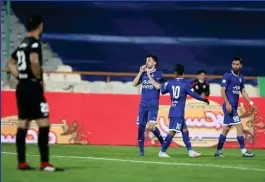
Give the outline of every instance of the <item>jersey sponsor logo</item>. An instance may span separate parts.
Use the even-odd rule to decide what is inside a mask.
[[[153,89],[154,88],[150,80],[143,80],[142,83],[142,89]]]
[[[240,86],[234,86],[232,90],[233,94],[240,95]]]
[[[36,42],[32,44],[31,47],[32,48],[38,48],[39,44],[39,43]]]
[[[22,43],[19,47],[20,48],[26,48],[28,45],[26,43]]]

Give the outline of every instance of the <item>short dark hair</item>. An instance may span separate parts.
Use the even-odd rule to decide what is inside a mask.
[[[159,63],[157,56],[151,55],[147,55],[146,58],[152,58],[156,63],[157,66]]]
[[[202,73],[206,74],[208,73],[204,70],[199,70],[197,71],[197,75],[203,74]]]
[[[239,61],[242,65],[242,58],[236,56],[236,57],[233,58],[233,61]]]
[[[184,66],[181,64],[176,64],[175,68],[175,72],[179,75],[183,75],[184,73]]]
[[[30,16],[29,16],[26,23],[26,27],[27,31],[31,32],[32,31],[36,30],[39,26],[42,22],[43,24],[43,20],[42,16],[35,14]]]

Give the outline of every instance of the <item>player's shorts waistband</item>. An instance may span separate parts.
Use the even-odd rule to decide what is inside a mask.
[[[158,109],[159,107],[160,106],[155,106],[149,105],[151,106],[145,105],[141,105],[138,107],[143,108],[147,108],[154,109]]]
[[[184,117],[169,117],[169,119],[183,119],[184,121]]]

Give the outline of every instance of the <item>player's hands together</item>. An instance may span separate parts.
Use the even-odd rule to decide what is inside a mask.
[[[151,69],[146,68],[146,71],[149,76],[151,73]]]
[[[204,100],[205,104],[206,102],[208,106],[209,104],[209,100],[205,98]]]
[[[141,66],[139,72],[141,73],[145,72],[146,68],[146,65],[142,65],[144,66]]]
[[[232,107],[230,103],[229,103],[227,104],[226,105],[226,109],[230,114],[232,111]]]

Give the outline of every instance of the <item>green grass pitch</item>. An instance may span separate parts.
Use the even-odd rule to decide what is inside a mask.
[[[168,152],[171,158],[158,158],[159,147],[146,147],[145,152],[146,156],[142,157],[138,156],[138,147],[98,146],[66,145],[51,145],[51,162],[57,166],[65,168],[66,172],[56,173],[33,171],[20,171],[16,170],[17,162],[16,164],[15,145],[7,144],[2,144],[2,182],[90,182],[166,182],[170,181],[185,182],[265,182],[265,150],[251,150],[256,153],[256,157],[252,158],[242,158],[239,149],[225,149],[224,153],[226,156],[225,158],[215,159],[213,156],[215,149],[205,148],[198,148],[198,152],[202,152],[202,157],[194,159],[188,158],[186,148],[170,148]],[[27,145],[27,152],[28,154],[27,159],[30,164],[35,167],[39,167],[39,162],[38,149],[36,145]]]

